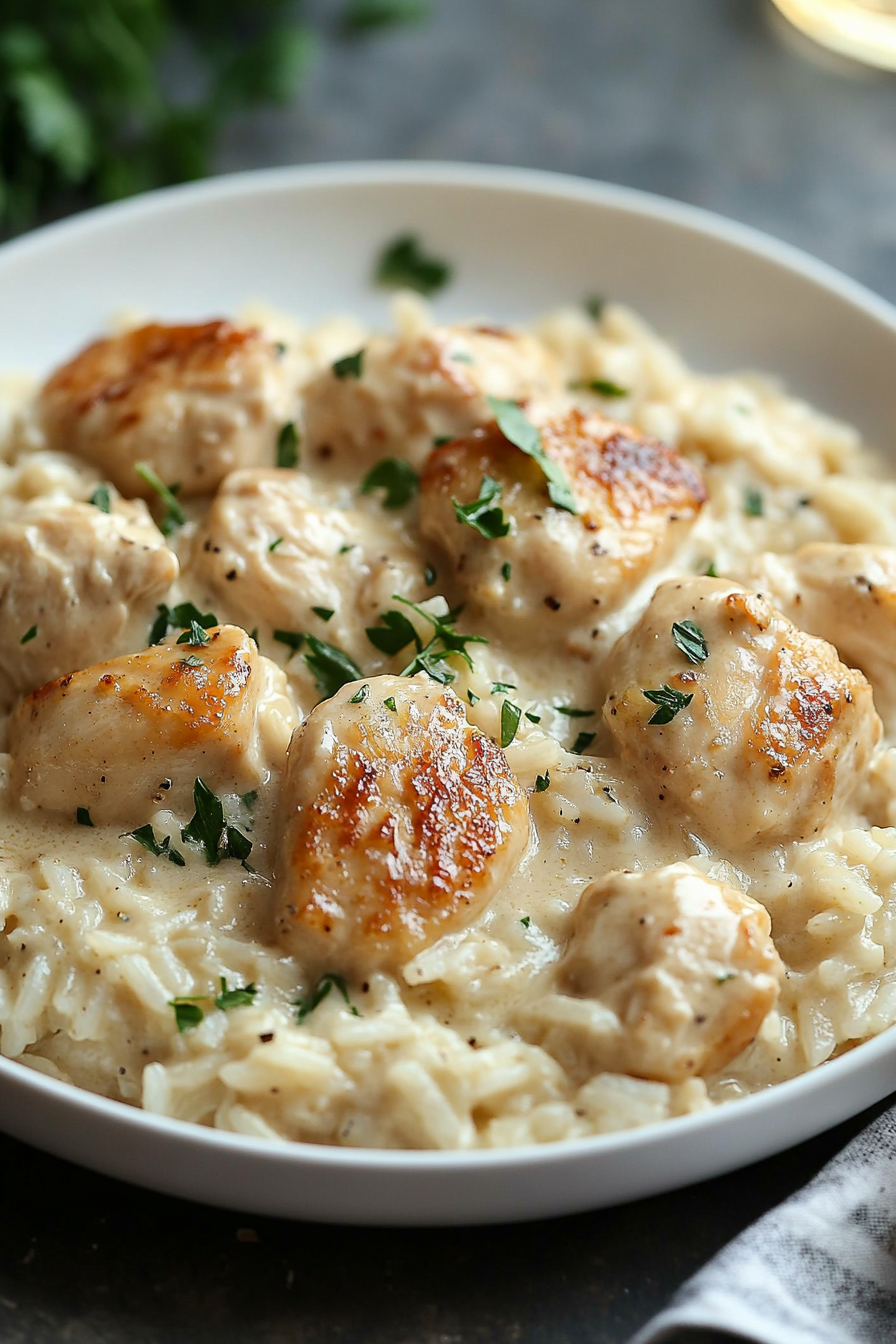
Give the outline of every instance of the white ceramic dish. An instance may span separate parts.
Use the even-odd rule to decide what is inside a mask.
[[[636,307],[703,369],[748,367],[775,372],[818,406],[852,421],[896,461],[896,419],[892,412],[893,369],[896,365],[896,310],[817,261],[746,229],[690,208],[627,190],[548,174],[469,166],[368,164],[246,174],[161,193],[88,214],[0,248],[0,367],[43,371],[103,327],[116,309],[130,305],[167,319],[218,316],[256,297],[313,319],[339,309],[382,323],[387,299],[368,285],[372,260],[382,243],[411,228],[456,266],[456,280],[437,307],[446,315],[518,320],[588,293],[610,294]],[[267,1143],[157,1117],[66,1086],[0,1059],[0,1128],[19,1138],[98,1170],[166,1192],[251,1212],[355,1223],[435,1224],[504,1221],[573,1212],[655,1193],[733,1169],[816,1134],[896,1089],[896,1031],[888,1033],[816,1071],[717,1110],[626,1133],[531,1148],[468,1153],[388,1152]]]

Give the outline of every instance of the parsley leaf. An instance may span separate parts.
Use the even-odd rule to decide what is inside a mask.
[[[545,453],[538,428],[527,417],[515,401],[501,399],[489,396],[487,400],[495,416],[499,429],[506,439],[535,461],[541,467],[546,479],[549,498],[554,505],[573,514],[577,513],[576,503],[569,483],[562,469]]]
[[[381,614],[382,626],[366,628],[365,633],[372,644],[380,651],[390,656],[394,655],[409,644],[414,643],[418,653],[422,650],[422,643],[412,623],[401,612],[389,611]]]
[[[583,709],[567,706],[554,705],[553,708],[555,712],[570,718],[579,718],[590,717],[595,714],[595,710],[591,709]]]
[[[660,688],[651,690],[645,689],[641,692],[649,701],[657,706],[656,711],[648,721],[648,725],[664,725],[672,721],[680,711],[688,706],[693,698],[693,693],[685,694],[665,684]]]
[[[588,390],[608,399],[623,398],[630,395],[630,390],[609,380],[601,379],[578,380],[570,384],[570,390]]]
[[[451,668],[444,666],[445,660],[456,653],[472,671],[472,661],[466,647],[470,643],[489,643],[485,637],[472,635],[460,635],[453,626],[459,612],[453,612],[441,618],[434,616],[423,608],[409,601],[398,594],[393,594],[393,598],[412,609],[433,627],[434,634],[429,642],[415,657],[400,675],[411,676],[422,670],[441,684],[446,684],[454,680],[455,674]]]
[[[76,810],[76,823],[82,826],[93,828],[94,824],[91,819],[89,809],[79,806]]]
[[[337,379],[343,380],[349,378],[361,379],[363,371],[363,362],[365,351],[363,347],[353,354],[347,355],[335,361],[332,365],[332,372]]]
[[[517,733],[521,715],[521,708],[509,700],[505,699],[501,707],[500,747],[505,748],[511,744]]]
[[[193,793],[195,812],[189,824],[181,832],[183,840],[201,845],[205,849],[206,860],[209,865],[215,865],[223,859],[231,858],[238,859],[247,870],[251,871],[246,861],[252,849],[252,843],[235,828],[225,823],[222,803],[201,778],[197,777],[194,782]]]
[[[170,837],[165,836],[161,843],[157,841],[151,824],[147,824],[127,834],[124,838],[132,838],[154,855],[167,857],[175,866],[185,867],[185,861],[182,855],[170,845]]]
[[[169,1006],[174,1009],[177,1032],[182,1033],[197,1026],[203,1021],[204,1012],[197,1002],[187,998],[177,998],[169,1001]]]
[[[252,1004],[258,991],[256,986],[253,982],[243,987],[228,988],[226,977],[220,976],[221,991],[214,999],[215,1006],[220,1010],[227,1011],[239,1006],[246,1006]]]
[[[743,511],[746,516],[751,517],[761,517],[764,513],[764,500],[762,492],[758,489],[754,487],[749,487],[745,489],[743,497]]]
[[[299,437],[294,422],[290,421],[284,424],[278,434],[276,449],[276,464],[278,468],[293,469],[297,467],[299,462]]]
[[[541,721],[541,716],[533,713],[530,711],[526,711],[525,714],[526,719],[535,724],[539,724]]]
[[[511,562],[505,562],[502,566],[501,573],[505,582],[509,582],[511,575]]]
[[[429,298],[440,290],[452,279],[452,267],[447,263],[424,253],[416,236],[412,234],[406,234],[397,238],[382,251],[378,260],[374,279],[378,285],[389,288],[410,288]]]
[[[468,687],[467,692],[468,703],[473,706],[480,701],[480,697]]]
[[[385,707],[389,709],[393,713],[397,712],[397,707],[395,698],[390,696],[385,699],[384,702]]]
[[[91,495],[88,502],[102,512],[108,514],[111,512],[111,498],[109,488],[104,484],[100,484],[95,489]]]
[[[330,621],[334,614],[334,609],[331,609],[320,606],[313,606],[311,609],[313,613],[326,623]]]
[[[135,464],[134,470],[159,497],[166,508],[159,526],[161,531],[166,537],[172,534],[175,529],[185,523],[186,516],[175,495],[180,486],[167,486],[157,474],[150,464],[141,461]]]
[[[494,682],[492,685],[492,694],[506,693],[511,691],[517,689],[517,685],[504,682]]]
[[[385,491],[383,506],[390,509],[402,508],[409,503],[419,488],[419,477],[410,464],[402,459],[385,458],[375,465],[365,476],[360,486],[360,494],[369,495],[379,488]]]
[[[594,732],[586,732],[582,731],[578,735],[571,749],[574,754],[582,754],[592,743],[596,735]]]
[[[310,1013],[314,1011],[329,994],[333,986],[337,989],[348,1006],[353,1016],[360,1016],[356,1007],[352,1004],[345,979],[340,975],[330,972],[321,976],[314,990],[304,998],[299,998],[292,1003],[298,1009],[296,1017],[297,1024],[301,1024]]]
[[[305,639],[304,633],[276,629],[271,632],[274,640],[283,644],[291,649],[293,653],[297,652],[303,646]]]
[[[364,702],[368,698],[369,692],[369,684],[364,683],[355,694],[350,698],[349,703],[354,704],[359,704]]]
[[[363,673],[354,661],[343,651],[309,634],[306,638],[309,651],[304,656],[306,664],[314,676],[317,688],[325,698],[332,697],[345,683],[362,679]]]
[[[179,645],[184,644],[188,644],[195,647],[200,647],[209,644],[209,636],[203,626],[194,619],[190,620],[190,628],[181,635],[176,642]]]
[[[530,927],[531,920],[530,916],[526,915],[519,920],[521,924],[526,930]]]
[[[285,540],[282,536],[278,536],[273,542],[269,544],[268,549],[269,553],[275,552]]]
[[[550,785],[550,774],[549,770],[546,770],[544,775],[536,775],[535,788],[536,793],[540,793],[546,791]]]
[[[38,632],[38,626],[35,624],[30,627],[20,639],[20,644],[25,645],[35,638]]]
[[[671,628],[673,640],[676,646],[693,665],[703,663],[708,657],[709,652],[707,643],[702,629],[689,619],[681,622],[674,622]]]
[[[718,578],[718,574],[716,566],[714,561],[710,560],[707,564],[705,569],[703,572],[706,577]]]
[[[149,633],[149,642],[150,646],[160,643],[172,628],[190,628],[191,632],[194,623],[205,631],[219,624],[215,614],[210,612],[203,613],[191,602],[182,602],[172,609],[165,604],[157,604],[157,614]],[[185,638],[177,642],[188,642]],[[194,642],[191,638],[189,642]]]
[[[487,539],[496,539],[507,535],[510,529],[510,523],[505,519],[502,509],[496,506],[502,492],[501,483],[486,474],[482,479],[479,498],[465,505],[452,496],[452,503],[457,520],[461,523],[466,523]]]

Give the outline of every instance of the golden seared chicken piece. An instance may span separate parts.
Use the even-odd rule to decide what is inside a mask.
[[[610,1011],[597,1028],[571,1014],[565,1025],[550,1025],[541,1043],[554,1053],[572,1056],[578,1071],[623,1073],[673,1084],[722,1069],[754,1039],[765,1017],[775,1004],[784,970],[770,935],[770,920],[765,907],[731,887],[708,878],[687,863],[677,863],[651,872],[613,872],[586,887],[575,914],[572,936],[556,971],[555,984],[566,995],[594,1000]]]
[[[549,402],[564,395],[564,381],[556,360],[534,337],[498,328],[461,326],[435,329],[421,335],[371,338],[363,352],[359,376],[337,376],[340,365],[323,370],[303,389],[306,442],[313,455],[352,472],[365,471],[383,457],[403,457],[419,468],[425,460],[435,438],[464,434],[492,417],[486,396]]]
[[[178,575],[178,561],[153,523],[142,501],[112,500],[109,514],[90,504],[40,496],[19,506],[14,514],[0,521],[0,703],[7,706],[18,692],[29,691],[62,674],[79,669],[104,656],[142,648],[157,605]]]
[[[744,580],[772,601],[801,628],[834,644],[844,662],[861,669],[871,682],[877,709],[888,723],[896,720],[896,549],[866,544],[846,545],[818,543],[807,545],[790,555],[766,554],[758,557],[743,574]]]
[[[699,472],[673,450],[622,425],[577,409],[540,425],[543,450],[563,471],[575,498],[576,514],[550,504],[543,468],[507,440],[495,423],[432,451],[421,480],[421,532],[447,552],[465,594],[507,636],[516,632],[528,640],[534,616],[542,617],[545,635],[578,633],[586,641],[599,620],[623,601],[652,568],[666,559],[691,526],[707,496]],[[479,498],[486,478],[500,484],[501,492],[495,503],[511,526],[506,536],[488,537],[457,517],[454,501],[464,506]]]
[[[191,812],[194,780],[199,776],[216,792],[243,793],[258,787],[284,765],[289,736],[298,721],[280,668],[257,652],[255,644],[240,628],[221,626],[210,629],[206,645],[166,643],[132,656],[113,659],[49,683],[26,698],[10,725],[11,795],[23,806],[69,813],[73,819],[78,807],[88,808],[95,824],[141,825],[160,806]]]
[[[502,752],[493,741],[468,724],[463,706],[451,690],[426,679],[385,676],[350,684],[316,708],[291,742],[283,798],[282,836],[275,872],[279,940],[311,972],[396,968],[428,944],[472,921],[515,870],[528,841],[528,803]]]
[[[153,490],[135,470],[136,463],[147,462],[166,485],[179,484],[181,498],[212,493],[226,474],[236,468],[273,463],[278,432],[292,416],[293,399],[279,348],[257,329],[238,327],[220,319],[197,325],[170,326],[154,323],[92,343],[48,379],[38,398],[38,414],[50,448],[73,454],[95,465],[125,496],[153,498]]]
[[[738,850],[757,840],[805,839],[836,818],[861,780],[882,729],[865,676],[841,664],[833,646],[802,632],[762,598],[721,579],[695,578],[661,584],[641,620],[617,644],[605,673],[610,690],[602,715],[618,748],[659,817],[666,803],[678,809],[689,828]],[[692,662],[679,643],[691,649]]]
[[[397,592],[415,601],[427,596],[422,564],[403,535],[400,519],[379,509],[376,515],[326,506],[316,501],[309,478],[295,471],[270,469],[234,473],[223,483],[196,537],[191,577],[214,601],[250,627],[266,621],[274,629],[317,632],[363,661],[373,652],[363,628],[376,625],[383,610],[395,606],[391,596]],[[335,613],[325,623],[316,608]]]

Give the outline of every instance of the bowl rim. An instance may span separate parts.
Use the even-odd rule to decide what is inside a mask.
[[[827,263],[793,245],[706,209],[635,188],[545,170],[460,162],[377,160],[282,167],[223,174],[198,182],[168,187],[90,209],[0,244],[0,272],[60,241],[111,230],[135,217],[149,218],[198,203],[288,192],[352,187],[400,185],[525,194],[580,203],[616,212],[634,214],[721,242],[800,276],[840,298],[896,334],[896,306]],[[382,1173],[431,1172],[486,1168],[506,1171],[533,1166],[562,1166],[598,1153],[608,1155],[660,1148],[671,1138],[720,1132],[789,1103],[807,1103],[819,1089],[848,1087],[849,1079],[896,1054],[896,1035],[891,1028],[800,1075],[713,1108],[612,1133],[509,1147],[445,1150],[356,1148],[284,1139],[263,1139],[164,1116],[88,1091],[0,1055],[0,1078],[21,1093],[42,1097],[103,1121],[112,1122],[133,1138],[148,1131],[160,1138],[194,1143],[267,1163],[374,1169]]]

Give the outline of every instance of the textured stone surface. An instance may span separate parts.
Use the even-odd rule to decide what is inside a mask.
[[[559,169],[666,193],[754,224],[817,253],[893,299],[896,291],[896,105],[893,80],[819,55],[808,60],[762,0],[437,0],[433,24],[347,44],[328,44],[295,109],[246,118],[232,129],[219,159],[221,169],[334,159],[401,158],[469,159]],[[355,1344],[504,1344],[621,1344],[684,1279],[746,1224],[803,1182],[871,1115],[740,1174],[620,1209],[520,1227],[422,1232],[335,1229],[240,1217],[136,1191],[0,1139],[5,1194],[0,1232],[0,1344]],[[308,6],[331,18],[339,6],[332,1]]]

